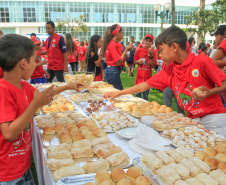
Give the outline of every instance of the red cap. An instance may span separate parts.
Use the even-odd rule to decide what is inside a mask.
[[[39,38],[35,36],[32,36],[31,39],[35,44],[40,44],[41,42]]]
[[[154,40],[154,36],[152,34],[148,34],[144,37],[146,38],[144,39],[149,38],[153,41]]]

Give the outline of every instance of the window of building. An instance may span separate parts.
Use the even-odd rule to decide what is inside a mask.
[[[23,9],[23,14],[24,22],[36,22],[36,17],[35,8],[26,7],[24,8]]]
[[[9,12],[9,8],[3,7],[4,8],[0,8],[0,22],[10,22]]]

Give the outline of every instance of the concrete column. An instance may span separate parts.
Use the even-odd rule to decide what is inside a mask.
[[[94,3],[90,3],[90,21],[88,22],[94,22],[94,11],[95,13],[94,8]]]
[[[140,5],[138,5],[140,4],[136,5],[136,23],[140,23],[139,20],[140,9]]]
[[[93,25],[91,28],[91,36],[95,34],[95,30]]]
[[[136,27],[136,35],[134,40],[137,41],[141,40],[140,39],[140,27]]]
[[[117,16],[118,4],[115,3],[114,6],[114,23],[117,23]]]
[[[15,28],[16,34],[20,34],[20,27],[16,26],[18,27]]]

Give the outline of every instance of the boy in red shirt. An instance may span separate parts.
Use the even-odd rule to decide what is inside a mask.
[[[162,90],[169,86],[173,91],[181,108],[187,112],[187,116],[191,118],[197,118],[195,119],[207,128],[217,132],[225,136],[226,138],[226,128],[225,126],[226,110],[223,105],[220,97],[218,93],[226,90],[226,76],[209,57],[201,55],[202,56],[196,56],[192,53],[187,53],[186,48],[187,37],[184,31],[175,26],[171,26],[159,35],[155,41],[155,45],[159,48],[161,57],[167,65],[164,66],[162,70],[145,82],[142,83],[128,89],[121,91],[112,93],[106,93],[103,97],[107,97],[111,100],[121,95],[128,94],[133,94],[145,91],[153,87]]]
[[[153,68],[156,64],[156,53],[151,47],[153,44],[154,36],[151,34],[147,34],[145,37],[144,43],[144,47],[137,50],[136,50],[134,58],[134,64],[138,64],[137,74],[136,78],[135,85],[142,83],[146,81],[150,78],[152,77],[152,66]],[[143,99],[144,99],[148,101],[149,88],[148,90],[144,91],[143,94]],[[141,93],[137,93],[136,96],[142,98]]]
[[[81,42],[77,50],[79,65],[79,71],[83,71],[84,72],[86,67],[86,63],[85,58],[87,50],[86,49],[84,46],[84,42]]]
[[[0,164],[1,168],[0,173],[0,184],[34,184],[31,172],[29,168],[31,163],[32,145],[32,127],[33,129],[32,119],[35,113],[40,107],[49,103],[53,100],[53,96],[67,89],[78,89],[79,86],[84,86],[80,83],[76,83],[56,88],[50,87],[39,93],[37,90],[24,80],[29,80],[36,67],[36,47],[33,41],[26,37],[14,34],[10,34],[0,38],[0,67],[4,70],[4,75],[3,79],[0,79],[0,150]]]
[[[45,60],[41,61],[41,57],[40,53],[41,49],[41,42],[39,38],[35,36],[34,35],[31,39],[34,43],[36,46],[36,67],[31,77],[30,83],[32,84],[41,83],[47,83],[47,80],[46,79],[47,77],[47,79],[51,76],[44,70],[42,65],[47,64],[47,61]],[[46,75],[46,78],[45,78],[44,74]]]

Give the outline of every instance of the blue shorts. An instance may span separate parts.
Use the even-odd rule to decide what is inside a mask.
[[[107,66],[106,62],[102,62],[102,70],[105,70]]]
[[[45,77],[41,78],[37,78],[33,79],[30,80],[30,84],[43,83],[47,83],[47,81]]]

